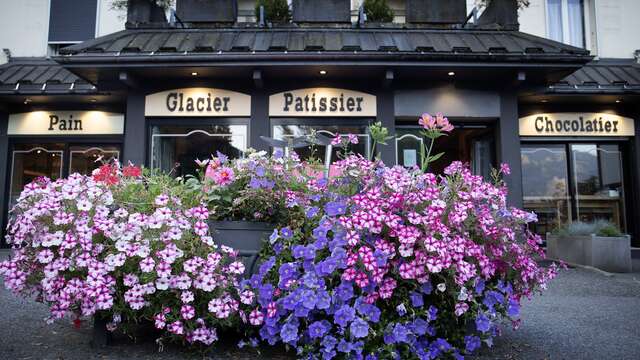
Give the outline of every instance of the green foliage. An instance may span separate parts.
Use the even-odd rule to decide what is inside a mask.
[[[585,222],[577,221],[566,224],[553,232],[553,234],[564,237],[571,236],[588,236],[594,234],[598,236],[609,237],[618,237],[623,235],[617,226],[606,220],[597,220],[593,222]]]
[[[264,6],[265,18],[266,22],[274,22],[285,23],[291,21],[291,15],[290,10],[288,4],[286,0],[257,0],[255,9],[256,19],[260,19],[260,6]]]
[[[389,6],[386,0],[365,0],[363,5],[367,17],[367,21],[372,22],[392,22],[394,17],[393,11]]]

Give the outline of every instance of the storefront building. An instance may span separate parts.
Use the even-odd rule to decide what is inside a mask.
[[[74,172],[89,173],[100,163],[93,160],[113,158],[167,171],[179,176],[194,172],[194,159],[203,159],[219,151],[231,157],[241,157],[247,149],[272,150],[261,137],[289,140],[308,134],[357,134],[361,140],[354,150],[365,155],[376,150],[388,165],[419,166],[419,148],[424,139],[420,136],[417,120],[419,114],[443,112],[457,128],[436,146],[447,155],[431,170],[438,172],[453,159],[469,163],[475,173],[487,176],[491,168],[502,161],[511,164],[509,203],[538,212],[541,234],[557,224],[573,219],[608,218],[633,235],[640,233],[633,214],[640,213],[639,150],[637,97],[640,91],[637,65],[631,65],[625,86],[612,80],[610,92],[561,84],[593,59],[588,51],[517,31],[515,7],[508,17],[495,16],[485,25],[463,26],[462,22],[432,27],[419,21],[401,26],[359,26],[344,21],[318,22],[299,20],[297,24],[268,27],[251,24],[159,24],[130,11],[128,29],[68,47],[52,60],[14,59],[0,68],[0,157],[1,223],[6,224],[8,210],[24,185],[39,176],[57,178]],[[379,121],[396,138],[372,151],[366,126]],[[302,158],[314,156],[310,148],[296,149]]]

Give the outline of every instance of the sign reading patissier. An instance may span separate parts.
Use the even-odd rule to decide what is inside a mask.
[[[237,92],[227,90],[210,88],[185,88],[165,91],[148,95],[145,100],[145,116],[204,117],[235,116],[250,116],[251,106],[251,96]]]
[[[634,120],[630,118],[604,113],[546,113],[532,115],[525,117],[519,119],[519,131],[521,136],[575,136],[592,137],[615,136],[635,136]]]
[[[376,116],[377,111],[376,102],[376,97],[372,95],[360,92],[350,90],[331,88],[308,88],[284,92],[276,94],[270,96],[269,106],[270,106],[269,112],[270,116],[295,116],[324,117],[322,116],[343,117]]]
[[[13,114],[9,115],[8,132],[9,135],[119,135],[124,133],[124,115],[120,114],[98,111],[36,111],[32,112]]]

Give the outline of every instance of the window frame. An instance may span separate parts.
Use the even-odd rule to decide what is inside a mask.
[[[587,0],[580,0],[581,4],[582,31],[581,38],[582,43],[581,46],[575,45],[570,43],[571,35],[571,28],[569,18],[569,0],[560,0],[561,6],[561,11],[562,39],[559,41],[565,44],[578,47],[587,48],[587,28],[590,24],[587,24],[588,17],[587,15],[588,7]],[[549,0],[545,0],[544,4],[545,10],[545,17],[546,37],[550,39],[551,28],[549,6]]]

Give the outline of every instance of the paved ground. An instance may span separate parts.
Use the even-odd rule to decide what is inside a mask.
[[[570,269],[562,272],[544,295],[535,297],[523,307],[523,326],[516,332],[505,326],[504,336],[497,340],[493,349],[483,351],[479,359],[640,359],[640,265],[633,274],[607,276],[599,272],[582,269]],[[239,351],[232,345],[205,355],[167,346],[161,354],[152,340],[135,344],[122,339],[106,350],[94,350],[90,345],[91,330],[87,323],[75,330],[69,323],[46,325],[42,320],[46,314],[44,307],[37,303],[16,298],[7,292],[2,285],[0,292],[0,359],[197,359],[207,358],[222,359],[289,359],[282,350],[264,349],[260,357],[255,351]]]

